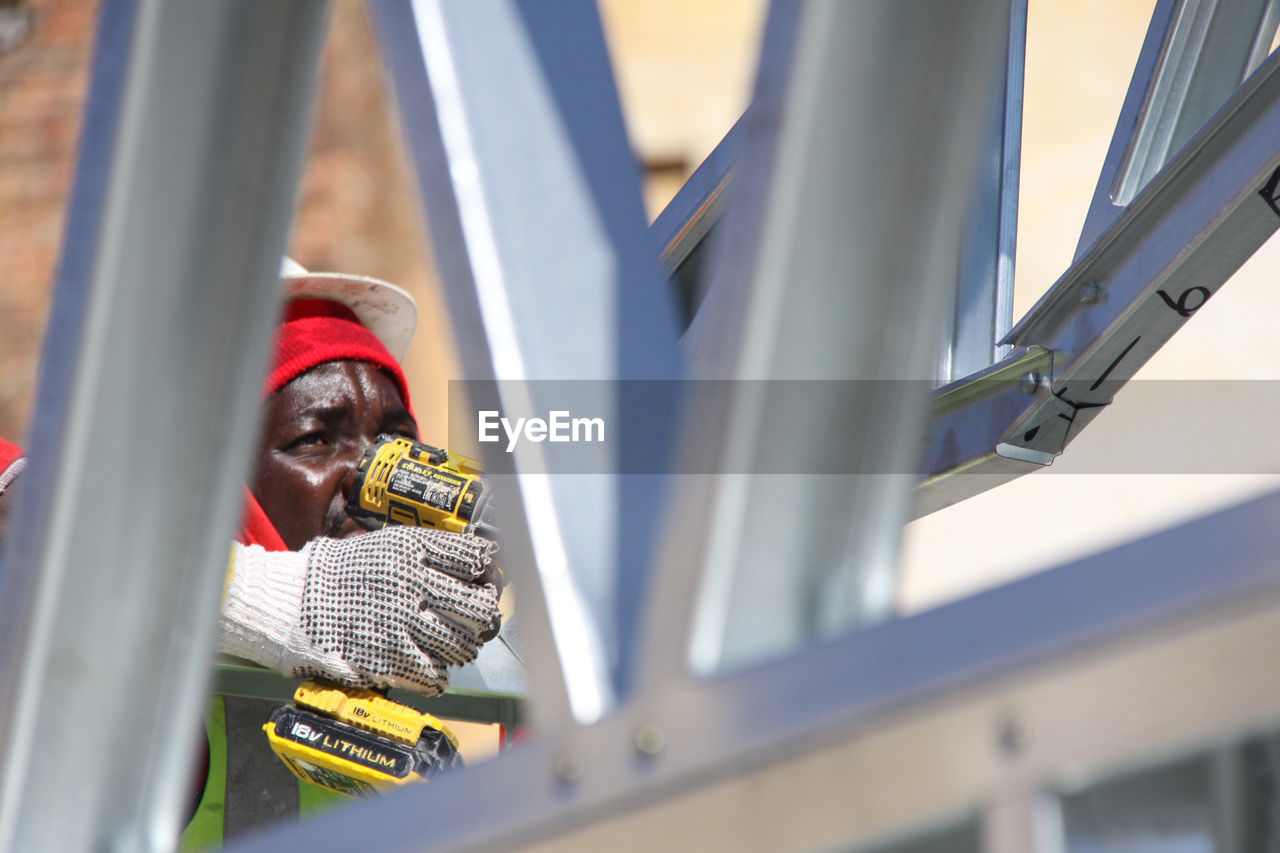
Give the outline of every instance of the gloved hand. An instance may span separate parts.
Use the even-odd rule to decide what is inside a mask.
[[[428,695],[441,692],[447,683],[446,666],[466,664],[475,658],[483,641],[495,636],[499,622],[497,568],[491,559],[496,545],[479,537],[397,526],[345,540],[315,539],[298,552],[269,552],[258,546],[235,545],[221,621],[221,649],[296,677],[320,677],[359,687],[401,687]]]

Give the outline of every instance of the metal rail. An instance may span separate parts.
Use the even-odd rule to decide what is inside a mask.
[[[482,765],[425,789],[404,791],[289,832],[285,827],[235,849],[264,852],[294,842],[391,850],[860,849],[948,830],[965,839],[974,820],[985,828],[984,849],[1003,852],[1046,830],[1019,826],[1017,812],[1120,772],[1280,726],[1280,685],[1269,679],[1241,678],[1238,672],[1264,671],[1280,638],[1280,530],[1273,522],[1280,508],[1279,493],[944,606],[812,647],[802,655],[707,681],[669,682],[657,702],[627,709],[564,740],[534,739],[507,751],[501,761]]]
[[[543,8],[499,0],[457,4],[423,0],[413,3],[379,2],[374,7],[421,184],[466,379],[492,409],[510,417],[547,417],[553,381],[614,380],[594,413],[624,432],[615,458],[602,464],[600,475],[627,470],[627,454],[644,455],[673,442],[677,383],[668,382],[643,420],[618,418],[627,379],[674,380],[680,376],[675,302],[664,299],[640,201],[638,171],[628,145],[597,13],[589,2],[566,2]],[[548,727],[594,721],[615,707],[633,675],[635,637],[667,483],[660,477],[574,477],[558,473],[550,446],[525,444],[512,459],[491,455],[488,471],[513,471],[517,476],[491,475],[503,506],[523,514],[524,527],[503,523],[508,566],[536,566],[538,573],[515,578],[523,590],[540,590],[548,621],[525,625],[538,722]]]
[[[310,2],[183,4],[105,0],[100,9],[100,30],[78,171],[46,343],[30,456],[0,578],[0,850],[167,850],[175,843],[188,797],[228,542],[238,518],[270,338],[278,308],[278,272],[300,167],[328,5]]]
[[[635,442],[725,460],[767,451],[780,434],[807,459],[854,445],[896,472],[928,445],[917,510],[951,502],[1052,460],[1135,370],[1275,230],[1280,210],[1280,59],[1261,60],[1275,4],[1161,3],[1103,176],[1110,202],[1091,213],[1077,261],[1006,340],[1009,356],[928,396],[934,342],[961,252],[964,215],[986,205],[966,176],[998,114],[1007,140],[1013,63],[999,47],[1019,24],[1006,3],[939,7],[928,17],[894,0],[774,3],[754,102],[725,151],[740,165],[727,195],[718,159],[693,188],[687,223],[666,219],[668,259],[695,257],[691,239],[724,210],[691,325],[677,348],[677,306],[661,285],[593,5],[380,0],[376,8],[469,379],[488,380],[508,414],[535,412],[547,401],[535,380],[682,378],[738,379],[889,378],[890,397],[822,400],[797,413],[779,412],[752,382],[676,421],[676,391],[661,395]],[[1280,637],[1280,493],[910,618],[889,619],[883,591],[913,492],[913,475],[784,483],[765,497],[763,477],[630,477],[623,457],[587,486],[557,473],[550,453],[518,454],[500,498],[526,522],[510,530],[509,561],[538,569],[520,578],[537,732],[495,762],[245,841],[236,849],[795,849],[1060,851],[1091,828],[1073,805],[1120,774],[1207,750],[1204,814],[1251,815],[1240,785],[1247,754],[1217,748],[1280,726],[1280,686],[1221,666],[1267,671]],[[322,27],[323,6],[305,3],[183,5],[107,0],[86,146],[48,346],[31,468],[1,580],[0,848],[161,849],[172,843],[186,766],[176,745],[193,738],[217,585],[235,512],[272,316],[270,305]],[[90,704],[109,739],[67,738]],[[131,477],[140,500],[86,502]],[[1246,850],[1252,835],[1220,831],[1217,843]],[[786,507],[787,524],[771,523],[762,505]]]

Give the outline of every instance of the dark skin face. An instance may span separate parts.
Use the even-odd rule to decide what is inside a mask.
[[[356,465],[380,433],[397,434],[416,439],[419,432],[392,379],[371,363],[347,360],[323,363],[294,378],[268,400],[263,444],[252,483],[252,492],[290,549],[297,550],[317,536],[341,538],[366,532],[346,511],[346,502],[353,486]]]

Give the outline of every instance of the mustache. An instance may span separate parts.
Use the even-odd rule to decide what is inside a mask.
[[[345,504],[340,505],[331,505],[326,513],[323,525],[323,535],[332,538],[342,537],[343,528],[355,520],[346,510]]]
[[[344,501],[342,505],[335,506],[331,505],[327,512],[323,525],[323,536],[330,538],[340,538],[350,531],[352,524],[361,532],[368,532],[380,529],[386,525],[380,519],[355,516],[348,511],[347,505]]]

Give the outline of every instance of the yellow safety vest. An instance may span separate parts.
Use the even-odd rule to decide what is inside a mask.
[[[205,721],[209,748],[209,769],[204,791],[196,812],[181,836],[180,850],[195,851],[213,848],[246,832],[285,820],[295,820],[315,811],[328,809],[348,798],[298,779],[290,772],[270,748],[262,728],[277,701],[216,696],[211,699]]]

